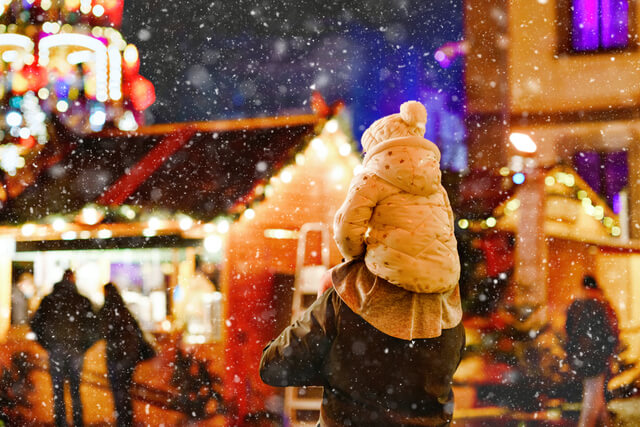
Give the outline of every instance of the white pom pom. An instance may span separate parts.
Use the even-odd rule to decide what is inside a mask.
[[[426,109],[423,104],[417,101],[409,101],[402,104],[400,108],[400,115],[403,121],[409,125],[418,127],[425,128],[427,120],[427,113]]]

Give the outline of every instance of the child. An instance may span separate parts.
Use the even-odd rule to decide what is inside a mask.
[[[419,102],[407,102],[401,106],[400,113],[385,117],[375,122],[363,135],[362,144],[366,153],[362,173],[353,178],[346,201],[336,215],[334,227],[335,240],[346,261],[331,270],[331,287],[303,314],[302,318],[283,331],[263,352],[260,372],[264,381],[274,386],[325,386],[319,425],[384,426],[418,425],[429,426],[449,425],[453,410],[452,377],[459,363],[465,341],[458,283],[460,267],[453,230],[453,216],[446,192],[440,183],[439,152],[435,145],[423,138],[426,122],[426,109]]]
[[[356,292],[352,282],[334,281],[334,286],[347,305],[383,332],[404,339],[436,337],[443,328],[451,328],[459,323],[462,313],[457,285],[460,273],[460,265],[454,233],[453,215],[447,195],[440,181],[440,152],[434,144],[423,138],[427,117],[425,106],[414,100],[401,105],[400,113],[384,117],[373,123],[363,134],[362,144],[365,155],[362,172],[353,178],[347,198],[335,216],[334,238],[342,254],[347,261],[355,260],[355,266],[340,266],[333,271],[334,277],[341,270],[367,269],[374,275],[392,284],[411,292],[412,298],[428,293],[429,298],[420,298],[422,308],[434,316],[423,315],[410,319],[390,307],[376,306],[386,299],[372,300],[362,293],[372,285],[356,281],[360,292]],[[380,317],[378,309],[386,311],[386,316]],[[446,318],[441,315],[446,310]]]

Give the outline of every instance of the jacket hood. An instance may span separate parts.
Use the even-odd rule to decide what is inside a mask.
[[[411,194],[427,196],[433,193],[440,184],[440,169],[439,164],[441,156],[438,147],[427,139],[416,136],[410,136],[390,139],[375,145],[370,152],[366,153],[363,164],[364,170],[374,173],[386,181]]]

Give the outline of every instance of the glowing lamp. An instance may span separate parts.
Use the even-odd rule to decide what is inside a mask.
[[[131,65],[137,63],[139,59],[139,54],[136,46],[132,44],[128,44],[130,45],[127,45],[124,51],[124,58],[125,62],[127,65]]]
[[[28,90],[29,86],[29,82],[22,73],[18,72],[13,75],[12,84],[12,92],[15,94],[24,94]]]
[[[22,123],[22,115],[16,111],[12,111],[7,114],[7,115],[5,119],[8,125],[13,127],[18,126]]]
[[[529,135],[515,132],[509,135],[509,140],[515,149],[523,153],[535,153],[537,150],[537,144],[533,141]]]
[[[208,252],[212,253],[216,253],[220,251],[222,249],[223,245],[223,241],[221,237],[216,235],[210,235],[205,238],[203,242],[204,246],[207,251]]]
[[[128,78],[135,78],[139,71],[140,66],[139,55],[138,51],[135,45],[129,43],[126,47],[123,53],[123,58],[124,60],[122,66],[123,74]]]
[[[130,98],[134,108],[139,111],[144,110],[153,104],[156,98],[155,93],[155,88],[151,82],[142,76],[137,76],[131,83]]]
[[[64,4],[66,9],[71,12],[75,12],[75,11],[79,10],[81,4],[80,0],[65,0]]]

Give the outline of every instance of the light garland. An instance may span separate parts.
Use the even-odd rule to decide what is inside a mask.
[[[573,195],[581,204],[582,210],[588,215],[601,222],[611,236],[616,237],[621,236],[621,228],[616,223],[614,218],[605,215],[605,207],[594,203],[588,195],[587,191],[576,187],[576,177],[573,173],[560,171],[557,171],[553,174],[547,175],[544,179],[545,185],[549,187],[559,184],[575,190]],[[457,223],[458,227],[463,230],[470,229],[486,229],[495,227],[497,224],[497,219],[492,216],[482,220],[474,221],[464,218],[459,219]],[[504,213],[507,215],[515,213],[520,207],[521,201],[517,198],[513,198],[504,204]],[[512,171],[508,167],[504,167],[499,170],[501,176],[506,177],[510,175]],[[525,175],[520,172],[512,175],[512,181],[517,185],[523,183],[526,179],[513,179],[514,175]]]

